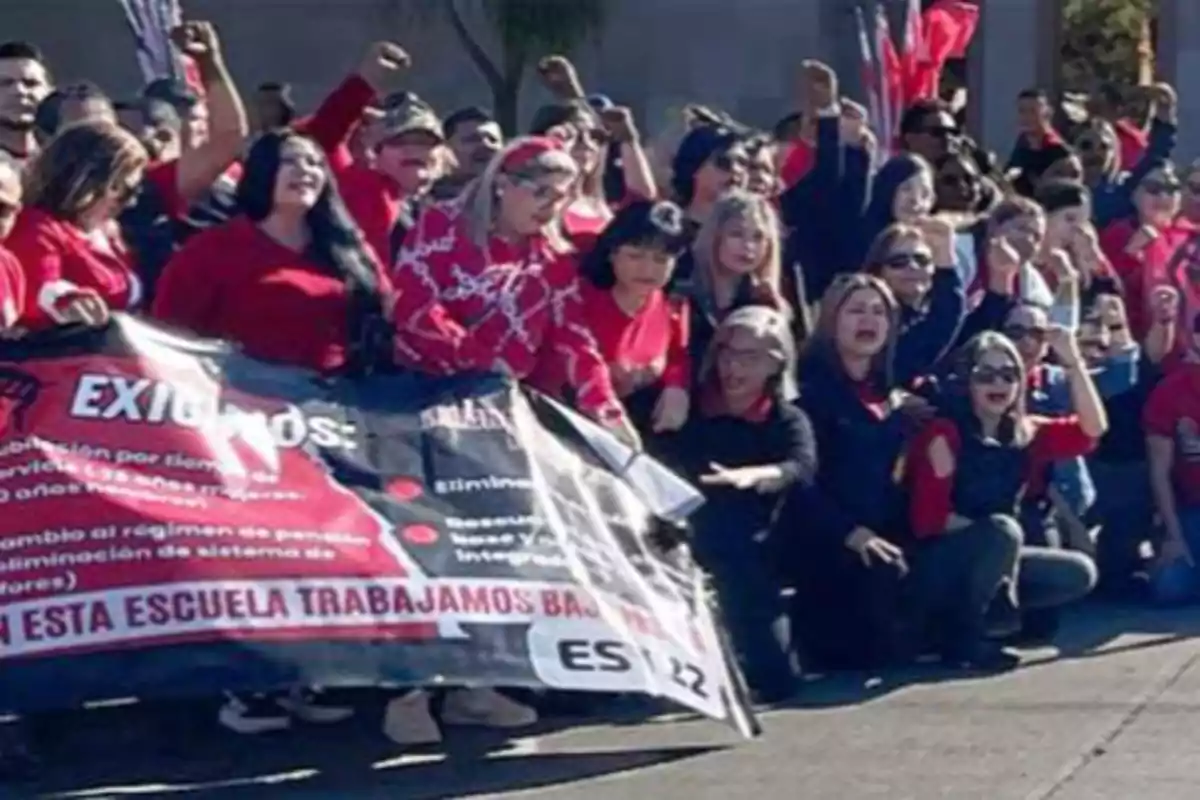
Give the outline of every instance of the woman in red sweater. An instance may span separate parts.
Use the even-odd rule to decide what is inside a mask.
[[[1040,496],[1046,490],[1051,463],[1088,454],[1107,429],[1106,412],[1072,333],[1060,327],[1050,329],[1049,344],[1066,373],[1076,415],[1048,418],[1027,414],[1025,363],[1010,339],[993,332],[981,333],[964,346],[939,416],[929,423],[911,445],[908,460],[911,526],[917,541],[912,578],[934,618],[949,620],[953,626],[943,631],[946,647],[954,654],[980,654],[983,643],[985,613],[995,597],[1000,601],[1008,623],[1018,624],[1014,609],[1053,608],[1084,596],[1096,582],[1095,566],[1080,553],[1023,545],[1024,533],[1017,517],[1021,500]],[[961,574],[965,564],[971,564],[968,599],[942,591],[950,575]],[[994,651],[990,655],[1002,663],[1013,657]]]
[[[390,358],[390,328],[384,320],[384,298],[390,292],[387,279],[349,215],[330,177],[327,160],[316,142],[290,131],[264,133],[251,148],[237,194],[241,216],[193,237],[169,262],[159,283],[152,311],[155,317],[203,336],[233,340],[252,357],[326,372],[363,372]]]
[[[583,258],[580,271],[584,278],[582,294],[587,321],[611,374],[614,387],[642,437],[679,429],[688,418],[691,369],[687,338],[687,312],[685,304],[671,301],[664,291],[676,261],[688,244],[682,209],[672,203],[638,201],[621,210],[600,237],[595,248]]]
[[[546,136],[516,139],[499,152],[480,179],[455,200],[429,207],[406,239],[392,274],[397,299],[393,312],[396,328],[396,360],[418,370],[444,375],[472,371],[501,371],[523,380],[534,373],[565,376],[578,408],[635,442],[637,437],[613,388],[610,372],[588,327],[582,303],[576,264],[560,231],[561,214],[574,189],[579,169],[560,141]]]
[[[1179,276],[1168,275],[1174,253],[1180,245],[1195,235],[1198,229],[1189,221],[1180,215],[1182,184],[1171,162],[1162,160],[1145,174],[1133,189],[1136,216],[1111,223],[1101,233],[1101,245],[1123,287],[1129,321],[1139,341],[1147,334],[1151,319],[1150,300],[1157,286],[1174,284]],[[1182,320],[1185,327],[1191,326],[1191,318],[1200,312],[1200,297],[1191,297],[1186,289],[1191,280],[1180,285],[1184,302]]]
[[[25,205],[6,244],[24,267],[26,280],[25,302],[20,325],[33,329],[74,322],[103,324],[109,311],[136,308],[143,292],[129,253],[116,226],[116,218],[138,193],[148,156],[139,141],[111,122],[91,121],[68,127],[52,140],[29,164],[25,177]]]

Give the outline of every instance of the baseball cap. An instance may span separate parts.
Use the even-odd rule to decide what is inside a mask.
[[[433,108],[411,92],[401,92],[387,97],[383,104],[383,117],[379,125],[381,142],[412,132],[426,132],[440,141],[445,141],[445,136],[442,124]]]

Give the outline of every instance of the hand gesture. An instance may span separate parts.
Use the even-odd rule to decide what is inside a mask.
[[[1013,281],[1019,274],[1021,266],[1020,257],[1015,247],[1004,236],[995,236],[988,242],[988,259],[987,264],[989,272],[992,278],[1003,285],[1011,286]]]
[[[1168,119],[1172,118],[1178,106],[1178,99],[1177,92],[1169,83],[1159,82],[1147,88],[1148,99],[1154,106],[1155,114]]]
[[[700,477],[700,483],[709,486],[723,486],[741,490],[754,489],[762,493],[777,491],[782,487],[782,474],[777,468],[766,466],[752,466],[737,468],[728,468],[714,462],[710,466],[711,472]]]
[[[1082,268],[1086,270],[1089,275],[1099,275],[1107,272],[1107,260],[1103,254],[1095,228],[1091,223],[1086,223],[1074,229],[1071,239],[1071,250]]]
[[[916,224],[921,231],[927,244],[931,249],[935,265],[940,268],[954,268],[956,263],[954,244],[955,231],[952,223],[944,218],[936,216],[932,216],[919,220]]]
[[[1175,323],[1179,319],[1180,309],[1180,292],[1171,285],[1160,285],[1154,289],[1151,295],[1151,305],[1153,320],[1160,325],[1167,325]]]
[[[1045,261],[1045,266],[1053,277],[1058,286],[1079,280],[1079,274],[1074,265],[1071,256],[1064,250],[1056,248],[1049,252]]]
[[[601,112],[599,116],[606,130],[614,141],[619,143],[636,142],[639,137],[632,112],[629,108],[621,106],[614,106]]]
[[[1120,351],[1125,351],[1135,343],[1129,325],[1124,301],[1117,295],[1101,295],[1096,300],[1096,308],[1100,323],[1110,331],[1112,346]],[[1177,294],[1175,299],[1171,300],[1172,304],[1177,304]]]
[[[892,543],[878,536],[872,531],[863,527],[858,527],[845,539],[845,545],[859,555],[864,566],[869,568],[876,562],[895,567],[902,575],[906,575],[909,571],[903,551]]]
[[[552,55],[541,60],[536,67],[545,87],[558,99],[579,99],[584,95],[575,66],[563,55]]]
[[[680,430],[687,420],[690,406],[690,399],[687,391],[677,387],[667,387],[662,390],[654,410],[652,424],[654,433]]]
[[[932,418],[936,412],[936,408],[926,398],[904,391],[894,391],[890,399],[893,409],[917,421],[925,421]]]
[[[390,42],[383,41],[372,44],[368,49],[357,71],[359,76],[369,83],[379,95],[386,95],[392,82],[400,72],[408,68],[411,63],[410,56],[400,46]]]
[[[775,284],[763,278],[759,275],[755,275],[751,278],[750,293],[754,300],[758,303],[775,309],[782,312],[787,312],[789,306],[779,289]]]
[[[1048,331],[1047,340],[1050,350],[1064,367],[1070,367],[1078,364],[1081,360],[1076,337],[1072,331],[1062,325],[1051,325]]]
[[[842,98],[840,102],[841,110],[839,122],[840,140],[848,146],[854,146],[865,147],[871,134],[868,124],[868,117],[866,109],[860,104],[848,98]]]
[[[805,109],[812,111],[818,111],[835,106],[839,95],[837,74],[830,66],[822,62],[814,60],[806,60],[801,63],[804,93]]]
[[[107,324],[110,318],[109,307],[102,297],[94,290],[84,289],[73,294],[66,302],[59,313],[59,323],[64,325],[81,324],[90,327],[101,327]]]
[[[1146,247],[1155,241],[1159,236],[1158,230],[1154,227],[1150,225],[1143,225],[1136,231],[1130,239],[1125,249],[1126,254],[1136,258],[1141,256]]]
[[[213,63],[221,57],[220,42],[215,28],[212,23],[204,21],[190,21],[171,29],[170,36],[171,40],[181,53],[200,63]]]

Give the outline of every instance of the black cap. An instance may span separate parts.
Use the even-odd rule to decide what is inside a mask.
[[[200,98],[192,88],[183,81],[172,78],[162,78],[151,81],[142,89],[142,98],[165,101],[182,112],[188,111],[200,102]]]

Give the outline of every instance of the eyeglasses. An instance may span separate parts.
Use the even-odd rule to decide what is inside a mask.
[[[1047,328],[1019,325],[1011,325],[1004,328],[1004,334],[1010,339],[1015,341],[1026,338],[1041,342],[1045,341],[1048,334]]]
[[[882,262],[883,267],[890,269],[901,270],[911,269],[924,271],[930,269],[933,265],[933,259],[930,254],[922,252],[907,252],[903,253],[895,253],[888,256]]]
[[[1182,184],[1177,181],[1171,181],[1167,180],[1161,181],[1146,181],[1142,183],[1140,188],[1144,189],[1149,195],[1158,196],[1173,195],[1179,193],[1182,188]]]
[[[749,169],[750,163],[748,156],[739,154],[731,154],[727,152],[716,155],[712,160],[712,162],[716,168],[724,172],[731,172],[736,169],[740,169],[744,171]]]
[[[1020,372],[1015,366],[993,367],[985,365],[977,365],[971,371],[971,381],[978,384],[990,384],[1001,383],[1009,385],[1016,384],[1020,379]]]

